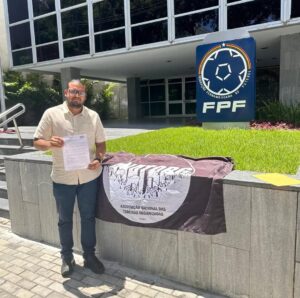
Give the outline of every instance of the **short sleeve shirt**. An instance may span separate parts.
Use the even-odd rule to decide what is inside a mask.
[[[84,106],[81,114],[73,115],[68,108],[65,101],[63,104],[47,109],[44,113],[39,123],[34,135],[34,138],[49,140],[53,136],[57,136],[62,137],[83,134],[87,136],[89,146],[90,158],[91,162],[95,157],[96,148],[95,144],[105,142],[105,133],[99,115],[94,111]],[[73,171],[65,171],[63,157],[62,148],[58,148],[52,147],[53,166],[51,176],[52,180],[57,183],[71,185],[86,183],[95,179],[100,175],[102,169],[101,167],[97,170],[93,170],[85,169]]]

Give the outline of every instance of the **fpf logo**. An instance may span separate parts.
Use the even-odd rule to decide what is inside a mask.
[[[249,57],[245,51],[240,47],[234,44],[226,43],[222,43],[210,49],[204,56],[199,64],[198,73],[198,77],[201,88],[210,96],[220,100],[230,98],[239,93],[241,89],[245,87],[251,74],[251,62]]]

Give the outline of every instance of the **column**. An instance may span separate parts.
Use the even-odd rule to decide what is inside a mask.
[[[141,113],[140,92],[140,79],[138,78],[127,78],[127,87],[128,107],[128,119],[129,121],[141,119],[142,117]]]

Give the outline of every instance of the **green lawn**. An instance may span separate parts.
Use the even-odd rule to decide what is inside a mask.
[[[198,127],[181,127],[164,129],[109,141],[107,143],[107,152],[114,152],[124,151],[139,154],[147,154],[151,153],[162,154],[177,154],[195,157],[222,156],[232,157],[235,161],[237,170],[246,170],[264,172],[273,172],[295,174],[300,164],[300,131],[258,130],[242,130],[238,129],[222,130],[204,130]]]

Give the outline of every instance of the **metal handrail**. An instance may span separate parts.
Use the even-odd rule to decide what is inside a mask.
[[[4,122],[0,123],[0,127],[6,126],[5,125],[8,123],[12,121],[13,121],[18,137],[20,144],[21,147],[23,147],[23,143],[21,137],[19,129],[16,122],[16,118],[25,113],[26,109],[24,104],[20,103],[17,104],[1,113],[0,114],[0,122],[2,118],[4,118]],[[19,108],[21,108],[21,110],[16,113],[12,115],[7,118],[8,115],[18,109]]]

